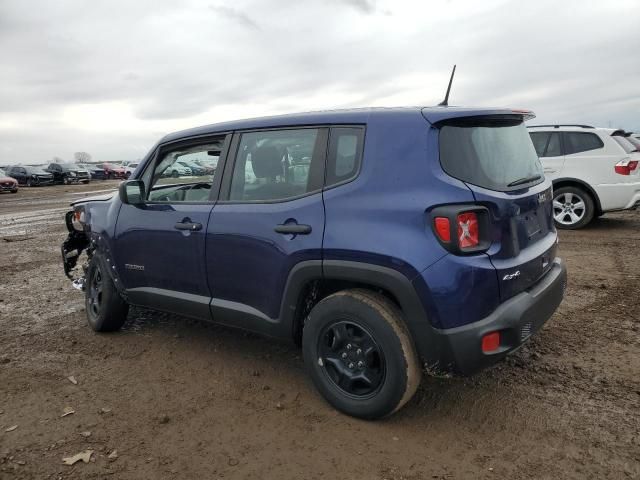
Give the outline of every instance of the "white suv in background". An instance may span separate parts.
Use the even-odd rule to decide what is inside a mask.
[[[625,138],[625,132],[621,130],[599,128],[583,125],[544,125],[527,127],[543,167],[545,175],[552,180],[554,189],[553,209],[556,224],[558,228],[575,229],[585,226],[595,217],[611,211],[634,209],[640,206],[640,153],[636,147]]]

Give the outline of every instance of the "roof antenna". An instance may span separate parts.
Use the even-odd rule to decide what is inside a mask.
[[[456,65],[454,65],[453,68],[448,86],[444,100],[439,104],[437,105],[446,107],[448,106],[448,102],[452,81],[454,77],[456,69]]]

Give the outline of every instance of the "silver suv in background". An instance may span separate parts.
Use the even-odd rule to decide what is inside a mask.
[[[543,166],[545,176],[552,180],[554,189],[553,208],[556,227],[567,229],[577,229],[585,226],[595,217],[611,211],[635,209],[640,205],[640,150],[625,137],[626,133],[622,130],[599,128],[586,125],[539,125],[528,127],[534,146]]]

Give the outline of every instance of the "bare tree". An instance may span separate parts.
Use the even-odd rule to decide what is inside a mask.
[[[74,158],[76,163],[88,163],[91,159],[92,158],[90,154],[86,152],[75,152],[74,154]]]
[[[65,163],[63,159],[57,156],[55,156],[52,158],[52,162],[60,164],[61,163]]]

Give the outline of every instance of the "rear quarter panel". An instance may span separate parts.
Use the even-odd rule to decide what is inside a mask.
[[[478,320],[493,310],[500,301],[495,269],[485,254],[462,257],[453,257],[437,242],[431,226],[430,210],[438,205],[456,203],[472,203],[475,197],[464,183],[445,174],[440,167],[437,132],[418,112],[416,115],[388,116],[372,119],[367,126],[361,172],[357,179],[345,185],[325,190],[323,194],[326,212],[326,223],[323,253],[325,260],[347,260],[378,264],[401,272],[413,283],[432,325],[443,329]]]

